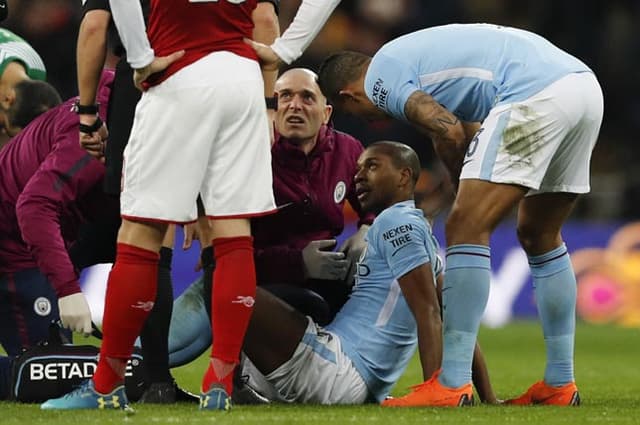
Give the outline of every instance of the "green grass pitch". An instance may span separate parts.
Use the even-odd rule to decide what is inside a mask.
[[[331,407],[298,405],[236,406],[230,413],[216,412],[199,412],[196,405],[155,406],[134,404],[136,415],[128,416],[119,411],[103,411],[43,412],[35,405],[0,402],[0,424],[45,424],[49,425],[90,424],[283,424],[320,424],[325,425],[348,424],[371,424],[390,425],[425,424],[640,424],[640,330],[580,324],[577,329],[576,346],[576,374],[583,404],[579,408],[486,406],[482,405],[466,408],[384,409],[376,405]],[[544,365],[544,348],[539,327],[533,322],[518,322],[501,329],[481,329],[480,341],[490,369],[493,385],[500,399],[517,395],[542,376]],[[180,385],[196,392],[206,364],[206,356],[191,364],[173,371]],[[421,382],[421,373],[418,361],[415,357],[392,394],[402,395],[409,385]]]

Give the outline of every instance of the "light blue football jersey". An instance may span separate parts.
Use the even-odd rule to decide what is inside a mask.
[[[543,37],[524,30],[487,24],[454,24],[425,29],[402,36],[387,43],[374,55],[365,77],[365,92],[371,101],[391,116],[406,121],[404,109],[407,100],[411,94],[418,90],[426,92],[461,120],[482,122],[495,105],[525,100],[561,78],[571,73],[592,72],[584,63],[555,46]]]
[[[363,378],[372,396],[379,401],[383,400],[404,371],[417,346],[417,329],[415,319],[403,295],[397,279],[420,265],[430,263],[435,278],[442,270],[442,264],[437,254],[438,245],[421,210],[415,208],[415,201],[404,201],[396,204],[386,209],[377,216],[366,235],[367,248],[357,265],[356,281],[351,296],[327,329],[340,337],[343,349]]]

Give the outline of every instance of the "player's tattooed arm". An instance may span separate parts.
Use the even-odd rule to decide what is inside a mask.
[[[454,115],[441,105],[431,96],[421,91],[416,91],[410,96],[405,105],[404,111],[407,118],[412,124],[431,139],[436,152],[449,171],[453,180],[457,180],[460,173],[462,162],[468,143],[463,123]]]

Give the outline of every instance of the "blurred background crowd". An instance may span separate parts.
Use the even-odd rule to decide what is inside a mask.
[[[640,27],[640,0],[344,0],[319,36],[295,66],[308,66],[315,69],[325,55],[338,50],[349,49],[372,53],[388,40],[408,32],[431,26],[449,23],[485,22],[519,27],[537,32],[582,60],[594,70],[602,85],[605,97],[605,119],[592,164],[592,194],[583,197],[576,213],[577,217],[592,220],[633,220],[640,217],[640,173],[636,163],[640,156],[640,144],[636,140],[640,127]],[[41,55],[48,69],[48,79],[60,92],[64,99],[77,94],[75,70],[75,46],[81,11],[81,0],[9,0],[10,17],[3,25],[25,38]],[[358,137],[365,145],[376,140],[386,139],[402,141],[411,145],[419,151],[425,171],[420,188],[425,195],[434,192],[438,196],[430,196],[424,208],[434,213],[450,199],[446,178],[427,141],[409,127],[398,123],[364,124],[352,118],[335,114],[334,121],[335,127]],[[287,26],[299,4],[299,0],[281,0],[281,26]]]

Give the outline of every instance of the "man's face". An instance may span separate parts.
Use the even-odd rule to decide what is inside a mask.
[[[275,86],[275,90],[278,95],[278,106],[275,116],[275,128],[282,136],[294,142],[301,142],[315,139],[321,126],[327,123],[331,114],[331,107],[326,104],[326,100],[316,82],[314,74],[305,70],[295,69],[287,72],[280,77]]]
[[[356,193],[359,201],[364,211],[378,214],[383,210],[393,204],[397,194],[398,187],[401,177],[401,171],[394,166],[391,158],[374,147],[366,149],[359,157],[357,165],[357,172],[354,179],[356,184]]]

